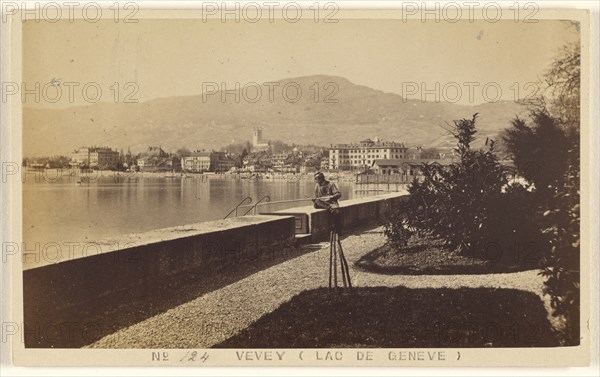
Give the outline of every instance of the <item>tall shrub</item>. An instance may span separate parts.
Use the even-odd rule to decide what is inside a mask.
[[[493,149],[493,142],[489,143],[486,150],[472,150],[471,144],[475,137],[477,113],[470,119],[455,120],[451,131],[457,142],[456,151],[459,157],[459,162],[444,166],[435,163],[422,165],[421,180],[414,179],[409,188],[410,198],[392,214],[384,226],[384,232],[388,237],[389,241],[395,245],[401,245],[416,232],[436,237],[462,250],[484,243],[490,234],[496,231],[491,225],[494,215],[495,202],[499,200],[503,187],[506,183],[506,177]]]

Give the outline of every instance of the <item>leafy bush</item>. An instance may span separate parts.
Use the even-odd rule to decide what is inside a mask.
[[[423,165],[421,170],[422,176],[420,180],[414,179],[409,187],[410,198],[390,215],[384,229],[386,235],[392,244],[400,245],[416,232],[440,238],[450,245],[465,248],[472,244],[484,241],[488,233],[493,231],[489,226],[489,220],[492,215],[493,204],[501,194],[502,188],[507,182],[501,166],[493,152],[493,143],[485,150],[471,150],[470,145],[474,139],[477,113],[472,118],[454,121],[453,133],[458,142],[456,150],[459,156],[459,162],[445,166],[434,163]]]
[[[459,157],[458,162],[445,166],[433,163],[422,165],[422,179],[412,181],[409,188],[410,197],[385,217],[384,232],[390,245],[399,250],[403,250],[411,236],[433,237],[442,240],[453,250],[458,250],[467,256],[489,260],[495,262],[532,268],[538,267],[546,241],[536,220],[537,207],[532,201],[533,193],[522,185],[508,182],[503,167],[497,159],[492,142],[488,142],[486,150],[473,150],[470,146],[475,137],[477,113],[472,118],[455,121],[452,132],[457,140],[456,151]]]
[[[387,243],[397,250],[404,250],[408,245],[408,241],[414,234],[408,223],[406,215],[406,203],[403,202],[398,206],[382,215],[381,225],[383,225],[383,232],[387,239]]]

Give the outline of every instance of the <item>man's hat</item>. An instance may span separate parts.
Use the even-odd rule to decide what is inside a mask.
[[[321,177],[325,178],[323,177],[325,177],[323,173],[319,171],[314,174],[314,178]]]

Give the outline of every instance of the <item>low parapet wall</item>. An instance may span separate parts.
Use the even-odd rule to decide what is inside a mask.
[[[88,313],[106,313],[108,307],[112,310],[121,310],[129,305],[127,297],[131,297],[131,292],[143,292],[153,298],[153,288],[164,281],[185,283],[186,275],[192,270],[210,278],[229,266],[234,265],[238,268],[252,272],[252,262],[262,259],[289,258],[286,252],[294,242],[295,235],[305,234],[307,239],[315,241],[326,238],[330,228],[330,219],[327,211],[315,209],[311,205],[279,211],[270,215],[247,216],[175,227],[94,242],[98,247],[87,249],[96,252],[91,255],[82,252],[55,263],[40,261],[28,264],[23,271],[25,331],[25,347],[77,347],[83,344],[61,338],[51,339],[35,329],[47,327],[54,328],[58,321],[68,328],[70,321],[83,321]],[[396,193],[339,202],[344,230],[375,223],[384,212],[391,209],[409,196]]]
[[[94,255],[69,255],[67,260],[51,263],[40,262],[26,268],[23,273],[24,303],[25,324],[31,323],[40,324],[60,311],[69,312],[71,307],[93,306],[105,296],[117,296],[130,290],[143,290],[161,280],[177,278],[185,279],[186,271],[205,271],[209,275],[233,264],[242,265],[263,258],[271,257],[273,253],[281,253],[294,242],[294,218],[290,216],[248,216],[224,220],[207,222],[156,230],[145,233],[128,235],[117,239],[108,239],[96,242],[98,246]]]
[[[340,213],[342,221],[343,231],[350,230],[359,226],[368,225],[377,222],[384,213],[392,209],[402,201],[407,200],[408,195],[404,193],[392,193],[351,200],[340,201]],[[310,234],[310,240],[315,241],[322,240],[328,236],[331,227],[329,214],[326,210],[316,209],[312,206],[302,206],[269,213],[267,215],[294,216],[295,220],[295,224],[296,234]]]

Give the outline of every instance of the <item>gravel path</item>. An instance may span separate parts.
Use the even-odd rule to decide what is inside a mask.
[[[195,299],[105,337],[88,346],[94,348],[208,348],[227,339],[248,326],[265,314],[271,312],[300,292],[328,285],[329,242],[319,243],[316,250],[266,269],[215,291],[202,295]],[[349,236],[341,241],[350,266],[353,286],[404,286],[409,288],[466,287],[511,288],[530,291],[539,295],[548,310],[550,301],[542,295],[543,279],[536,270],[503,274],[473,275],[425,275],[417,276],[376,274],[357,270],[352,266],[360,257],[383,244],[384,238],[381,228]],[[315,245],[304,246],[315,248]]]

